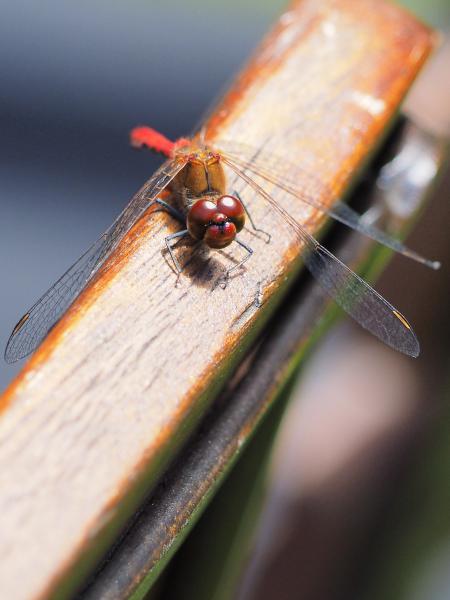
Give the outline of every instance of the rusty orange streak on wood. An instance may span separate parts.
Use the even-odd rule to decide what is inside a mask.
[[[218,387],[263,320],[264,310],[250,310],[258,283],[263,280],[266,297],[276,294],[291,271],[298,267],[301,248],[295,237],[266,206],[249,194],[245,197],[259,226],[275,234],[269,246],[256,236],[250,237],[255,253],[243,276],[233,278],[225,292],[210,289],[229,261],[224,253],[211,254],[209,261],[197,256],[190,262],[181,288],[174,288],[174,273],[161,257],[164,236],[178,227],[166,214],[151,214],[140,220],[27,364],[0,400],[2,411],[0,423],[0,513],[2,521],[0,547],[8,558],[0,562],[0,580],[5,598],[46,598],[80,570],[82,558],[101,550],[101,537],[108,523],[116,530],[121,524],[116,512],[131,495],[129,512],[139,498],[137,482],[152,483],[205,410]],[[434,34],[398,7],[375,0],[307,0],[291,5],[207,123],[207,138],[220,148],[220,139],[229,138],[274,152],[315,173],[322,186],[322,201],[330,204],[347,188],[353,174],[369,156],[432,47]],[[269,187],[268,191],[313,233],[323,223],[324,215]],[[189,249],[181,251],[186,259],[193,255]],[[230,177],[230,187],[239,184]]]
[[[119,272],[123,263],[132,254],[140,240],[144,239],[150,230],[148,219],[149,214],[156,218],[154,209],[150,209],[134,226],[121,242],[119,246],[102,268],[80,295],[72,306],[50,332],[45,341],[27,362],[26,366],[4,392],[0,398],[0,412],[6,408],[19,390],[21,385],[26,382],[27,372],[32,372],[47,360],[59,343],[64,333],[74,327],[77,322],[107,287],[113,283],[115,275]],[[26,313],[15,327],[19,327],[28,317]],[[156,232],[155,221],[152,221],[152,233]],[[157,218],[167,220],[167,216],[161,215]]]

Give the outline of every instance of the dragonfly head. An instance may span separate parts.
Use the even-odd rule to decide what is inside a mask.
[[[223,195],[216,200],[208,199],[200,199],[195,202],[190,209],[187,216],[187,227],[190,234],[194,239],[204,241],[210,248],[219,249],[226,247],[235,239],[237,233],[241,231],[245,222],[245,210],[239,199],[233,196]]]

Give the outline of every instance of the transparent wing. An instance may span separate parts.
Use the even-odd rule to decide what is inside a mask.
[[[419,355],[420,347],[416,336],[406,318],[361,278],[340,261],[320,244],[279,204],[260,186],[245,173],[228,157],[223,157],[224,162],[240,177],[268,202],[271,206],[293,229],[305,246],[304,262],[309,271],[328,294],[334,299],[336,303],[364,328],[394,349],[414,357]]]
[[[120,215],[108,229],[64,274],[33,306],[20,320],[14,328],[5,349],[5,360],[9,363],[15,362],[33,352],[45,337],[49,331],[73,302],[88,282],[118,245],[126,233],[131,229],[148,207],[149,203],[161,193],[182,168],[186,164],[186,160],[171,160],[162,165],[133,198]]]
[[[411,326],[405,317],[362,279],[317,242],[313,249],[310,244],[304,258],[307,268],[332,298],[357,322],[389,346],[410,356],[417,357],[420,352],[419,342]]]
[[[360,215],[346,204],[338,201],[329,207],[319,200],[327,191],[326,187],[313,175],[280,158],[261,150],[255,156],[255,150],[244,144],[237,144],[221,141],[219,145],[221,154],[229,159],[242,169],[247,170],[282,189],[293,196],[329,215],[329,216],[364,235],[401,254],[437,270],[441,264],[437,261],[430,261],[407,247],[401,242],[374,226],[363,221]],[[298,181],[307,181],[306,187],[308,191],[299,189]]]

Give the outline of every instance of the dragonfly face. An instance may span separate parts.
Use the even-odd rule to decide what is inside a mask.
[[[245,210],[239,199],[233,196],[225,195],[217,198],[211,197],[197,200],[191,207],[187,215],[187,228],[190,234],[194,239],[204,241],[210,248],[219,249],[226,247],[235,239],[237,233],[241,231],[245,223]]]

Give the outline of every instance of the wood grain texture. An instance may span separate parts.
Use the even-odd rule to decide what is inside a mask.
[[[64,597],[98,554],[176,452],[261,327],[273,303],[300,264],[301,246],[279,217],[230,176],[229,187],[241,192],[260,228],[277,233],[270,244],[246,231],[244,237],[256,251],[245,271],[232,279],[226,291],[213,285],[231,259],[240,256],[237,248],[211,254],[184,246],[179,252],[180,261],[190,261],[179,287],[174,287],[175,275],[162,257],[163,237],[179,226],[163,213],[148,214],[129,233],[103,269],[45,341],[1,399],[0,444],[0,596],[11,600]],[[379,1],[326,0],[320,3],[304,0],[285,13],[208,122],[208,134],[211,141],[227,138],[270,150],[316,174],[318,183],[307,176],[300,184],[330,204],[350,186],[354,174],[369,157],[434,43],[432,33],[398,8]],[[323,215],[273,189],[273,195],[313,232],[323,223]],[[265,305],[257,311],[252,303],[259,283],[263,286]]]

